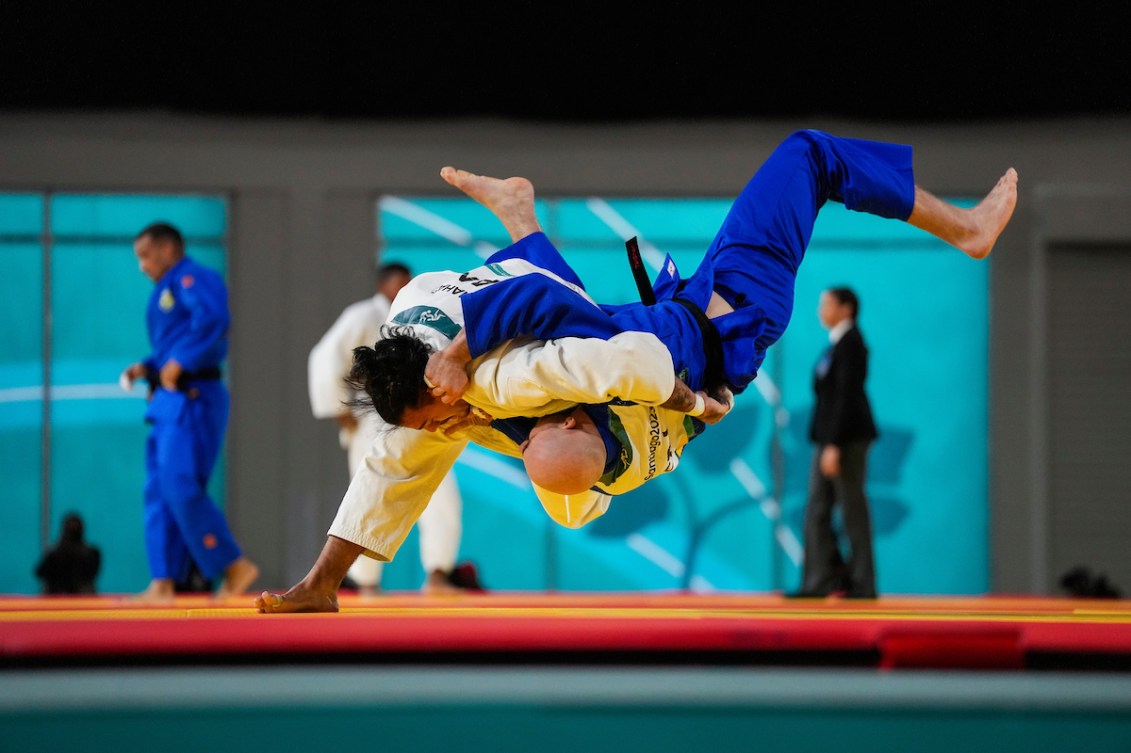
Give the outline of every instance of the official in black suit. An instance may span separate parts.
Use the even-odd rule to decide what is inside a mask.
[[[874,598],[876,594],[870,513],[865,491],[867,453],[877,433],[865,388],[867,373],[868,350],[856,322],[859,310],[859,299],[849,287],[827,289],[821,295],[818,314],[823,326],[829,330],[830,345],[819,361],[814,375],[815,407],[810,427],[810,439],[815,445],[804,526],[804,568],[800,596],[822,596],[842,591],[849,597]],[[832,522],[833,508],[840,505],[843,528],[850,547],[848,554],[842,554]]]

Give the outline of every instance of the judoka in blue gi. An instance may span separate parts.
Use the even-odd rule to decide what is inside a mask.
[[[434,306],[395,306],[391,322],[442,333],[445,346],[436,350],[424,337],[425,358],[387,358],[379,370],[371,348],[355,351],[359,377],[379,414],[390,423],[440,434],[470,427],[475,442],[497,449],[494,434],[507,436],[517,447],[543,504],[550,511],[542,492],[560,496],[568,509],[575,496],[621,494],[615,469],[625,444],[611,418],[633,404],[632,388],[607,390],[605,405],[576,405],[548,414],[534,409],[519,415],[543,416],[537,420],[519,420],[506,400],[483,400],[507,394],[508,386],[524,380],[505,364],[515,350],[491,356],[510,343],[523,343],[519,363],[530,363],[529,348],[555,348],[553,362],[565,364],[565,378],[579,374],[585,382],[604,363],[574,364],[561,342],[611,341],[628,333],[651,333],[666,347],[676,377],[669,397],[656,399],[651,406],[683,412],[688,439],[725,415],[733,395],[741,395],[756,375],[767,349],[784,333],[792,312],[794,283],[819,210],[830,199],[851,209],[907,222],[934,235],[976,260],[987,256],[1012,215],[1017,195],[1017,174],[1011,167],[979,204],[968,210],[946,203],[915,184],[910,146],[841,138],[817,131],[798,131],[776,149],[741,192],[696,272],[684,280],[669,257],[654,287],[655,305],[600,306],[587,297],[580,281],[541,232],[533,207],[533,187],[524,178],[496,179],[445,167],[441,177],[496,213],[515,243],[492,257],[484,267],[431,290]],[[336,610],[334,592],[353,559],[363,552],[385,556],[399,544],[383,538],[416,491],[408,488],[423,476],[404,473],[416,446],[432,460],[446,458],[441,447],[399,440],[395,431],[387,442],[396,446],[385,459],[375,446],[372,478],[355,476],[319,559],[305,578],[284,594],[263,593],[255,604],[263,612]],[[550,380],[524,388],[523,399],[540,389],[552,408],[577,391],[569,384]],[[476,377],[486,369],[499,384],[495,391]],[[651,468],[633,481],[637,486],[658,474]],[[399,348],[398,337],[387,337],[377,347]],[[484,413],[495,419],[483,436]],[[448,293],[455,309],[434,297]],[[401,470],[380,476],[381,464]],[[387,368],[394,363],[404,364],[400,374]],[[623,384],[636,385],[627,372]]]
[[[136,236],[133,248],[142,272],[156,283],[145,311],[151,352],[145,359],[128,367],[122,374],[123,385],[145,378],[151,387],[145,418],[151,427],[146,444],[146,481],[144,489],[144,527],[146,550],[152,579],[146,590],[134,597],[140,601],[161,602],[172,600],[176,583],[185,579],[194,563],[206,580],[223,578],[215,596],[220,598],[244,592],[258,575],[258,568],[240,551],[223,513],[208,494],[206,487],[219,455],[229,412],[229,394],[221,378],[220,366],[227,354],[230,317],[225,283],[218,273],[184,255],[184,240],[178,229],[166,223],[153,223]]]

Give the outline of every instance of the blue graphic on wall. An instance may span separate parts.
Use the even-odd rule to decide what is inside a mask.
[[[807,434],[812,405],[811,374],[828,340],[815,315],[820,291],[834,285],[852,285],[862,300],[859,325],[871,351],[868,389],[881,434],[869,456],[868,491],[872,510],[879,588],[882,593],[962,594],[983,592],[988,588],[987,443],[987,264],[975,262],[906,224],[851,212],[831,203],[822,212],[796,286],[796,308],[787,333],[770,353],[753,388],[741,396],[732,414],[689,445],[678,470],[614,500],[607,515],[578,531],[557,527],[541,512],[519,462],[471,445],[455,466],[464,502],[462,557],[476,561],[485,584],[494,589],[762,591],[791,590],[799,585],[802,551],[802,524],[812,450]],[[684,270],[693,270],[730,205],[730,199],[683,200],[563,198],[537,202],[543,227],[598,301],[616,303],[635,300],[636,293],[622,241],[636,235],[653,278],[666,253]],[[384,197],[377,208],[381,259],[404,261],[416,272],[469,269],[509,242],[494,218],[478,204],[461,198]],[[386,568],[385,583],[415,589],[421,574],[408,556]]]

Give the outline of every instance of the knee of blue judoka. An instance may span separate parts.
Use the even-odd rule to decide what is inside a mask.
[[[164,504],[175,510],[179,510],[201,498],[206,493],[203,481],[192,468],[174,466],[161,469],[158,479],[161,498]]]
[[[827,132],[815,129],[802,129],[792,133],[783,141],[783,146],[792,146],[806,151],[815,155],[821,155],[829,153],[834,137]]]
[[[815,129],[801,129],[795,131],[788,136],[783,143],[800,143],[806,145],[818,145],[826,142],[831,138],[828,133]]]
[[[143,500],[144,508],[147,512],[151,510],[159,508],[163,505],[162,497],[160,471],[152,468],[147,474],[143,487]]]

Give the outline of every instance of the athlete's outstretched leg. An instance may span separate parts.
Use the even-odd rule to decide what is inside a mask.
[[[838,137],[819,131],[799,131],[786,138],[759,169],[736,199],[707,256],[711,256],[730,246],[744,247],[761,256],[769,256],[795,275],[808,244],[818,211],[829,200],[842,202],[848,209],[909,222],[976,258],[985,258],[1011,217],[1016,202],[1018,173],[1010,167],[989,193],[974,209],[964,209],[945,202],[914,183],[911,146]]]
[[[828,200],[840,202],[848,209],[907,222],[932,234],[974,258],[986,257],[1013,213],[1017,197],[1017,172],[1010,168],[978,206],[968,210],[944,202],[915,184],[911,146],[838,137],[819,131],[797,131],[785,139],[766,160],[737,197],[693,279],[710,288],[723,301],[709,306],[726,347],[730,347],[727,318],[719,315],[753,306],[761,308],[759,333],[752,348],[727,351],[727,374],[739,392],[758,370],[765,352],[785,331],[792,314],[795,281],[820,210]],[[740,322],[729,329],[730,333],[744,334],[748,323]]]

